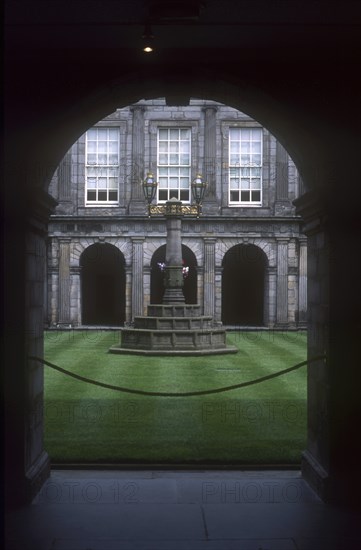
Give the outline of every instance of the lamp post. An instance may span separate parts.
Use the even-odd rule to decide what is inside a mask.
[[[163,205],[153,205],[151,204],[155,196],[157,188],[157,183],[151,173],[148,173],[143,182],[143,189],[144,195],[148,203],[148,213],[149,217],[153,215],[164,215],[166,219],[167,238],[166,243],[166,263],[164,283],[165,289],[163,300],[163,304],[180,304],[185,303],[183,291],[183,273],[182,256],[181,233],[181,220],[184,215],[192,215],[198,218],[201,214],[201,207],[207,183],[203,181],[202,175],[197,174],[191,185],[192,193],[196,205],[184,205],[177,198],[172,198]]]

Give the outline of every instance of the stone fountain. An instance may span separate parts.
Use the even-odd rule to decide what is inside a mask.
[[[112,353],[122,353],[142,355],[170,355],[174,356],[227,354],[238,352],[237,348],[226,344],[226,332],[220,323],[215,323],[212,317],[201,314],[201,306],[197,304],[186,304],[183,292],[183,274],[181,236],[181,221],[183,216],[189,214],[199,217],[201,199],[200,194],[195,195],[196,205],[184,205],[177,199],[171,199],[161,206],[154,206],[150,204],[154,195],[155,183],[148,173],[148,186],[152,185],[152,193],[145,193],[149,203],[149,215],[156,215],[163,214],[166,218],[167,237],[166,246],[166,262],[164,282],[165,288],[162,304],[152,304],[148,305],[146,316],[136,316],[132,327],[121,328],[121,342],[108,350]],[[205,187],[199,175],[192,185],[192,192],[197,184],[199,192],[201,185]],[[146,177],[144,188],[147,181]]]

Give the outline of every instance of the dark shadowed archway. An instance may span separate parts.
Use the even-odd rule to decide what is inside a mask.
[[[267,260],[266,256],[260,248],[254,245],[244,245],[240,244],[233,247],[225,254],[223,261],[222,292],[222,322],[229,325],[260,326],[264,325],[264,315],[265,271]]]
[[[188,274],[184,279],[184,285],[183,290],[186,304],[197,304],[197,262],[194,253],[186,245],[182,245],[182,257],[184,261],[184,266],[189,268]],[[162,303],[164,291],[163,280],[163,273],[157,263],[165,263],[166,245],[162,245],[153,254],[151,262],[151,295],[150,302],[153,304]]]
[[[82,325],[123,325],[125,318],[125,281],[124,258],[122,254],[115,246],[108,244],[94,244],[87,248],[83,253],[80,260],[81,270],[81,287]]]

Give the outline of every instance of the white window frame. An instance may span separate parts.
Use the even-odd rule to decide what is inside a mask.
[[[163,204],[174,196],[186,204],[191,204],[191,182],[192,160],[192,126],[162,126],[157,127],[157,179],[158,183],[157,194],[157,204]],[[188,151],[182,154],[188,155],[188,162],[181,162],[182,158],[181,143],[184,142],[188,143]],[[177,151],[172,152],[170,142],[172,141],[178,143]],[[161,151],[160,142],[168,143],[168,147],[163,151]],[[178,162],[170,162],[171,155],[178,156]],[[171,132],[178,132],[178,140],[172,139]],[[182,140],[181,136],[184,131],[188,132],[187,139]],[[167,139],[160,139],[162,132],[167,132]],[[189,197],[184,199],[184,192],[182,197],[182,191],[187,191]],[[168,162],[164,164],[164,157],[168,156]],[[172,187],[170,181],[173,177],[173,184],[177,186]],[[181,186],[185,181],[187,179],[187,186]],[[167,185],[164,184],[167,179]]]
[[[231,207],[261,207],[263,199],[263,131],[262,127],[246,126],[229,127],[228,148],[228,205]],[[235,129],[239,133],[240,139],[231,139]],[[253,131],[260,135],[260,139],[253,139]],[[252,149],[252,143],[260,145],[259,150]],[[249,140],[245,137],[242,140],[242,135],[246,136],[246,132],[249,133]],[[238,192],[238,199],[233,198]],[[232,144],[235,144],[233,148]],[[246,198],[248,194],[249,198]]]
[[[120,145],[120,132],[119,127],[109,126],[95,126],[87,131],[85,137],[85,207],[101,207],[108,206],[113,207],[119,205],[119,180],[120,158],[119,143]],[[106,141],[106,151],[99,151],[99,141]],[[106,140],[99,140],[99,132],[106,132]],[[89,191],[95,193],[95,200],[89,200],[88,195]],[[106,156],[105,163],[98,163],[100,155]],[[96,131],[96,139],[89,139],[89,133]],[[105,187],[99,187],[99,181],[101,177],[105,182]],[[90,142],[95,143],[95,151],[90,151]],[[88,185],[91,178],[95,181],[94,187]],[[90,155],[94,155],[96,162],[90,162]],[[106,198],[99,198],[100,193],[106,193]],[[111,194],[116,192],[116,198],[109,198]],[[112,131],[112,136],[116,135],[116,139],[109,139]],[[111,151],[110,143],[114,144]]]

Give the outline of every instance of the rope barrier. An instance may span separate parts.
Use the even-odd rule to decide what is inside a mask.
[[[42,358],[34,356],[29,356],[28,359],[36,361],[75,379],[101,387],[112,390],[127,393],[155,397],[188,397],[208,395],[230,391],[242,388],[263,382],[280,376],[296,370],[306,365],[319,360],[326,360],[326,355],[318,355],[295,365],[272,374],[249,381],[229,386],[206,390],[187,392],[173,393],[175,392],[157,392],[141,390],[111,385],[84,377],[64,369]]]

